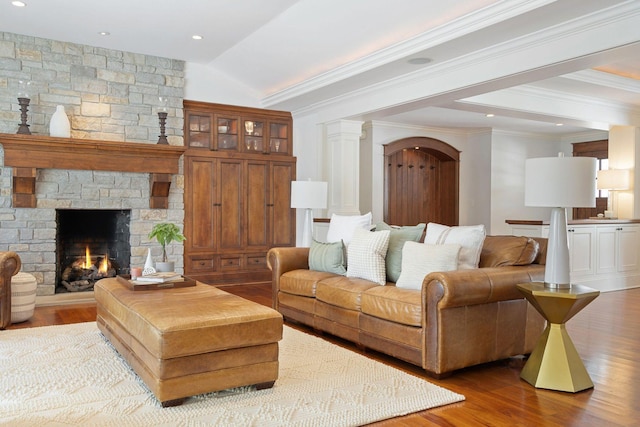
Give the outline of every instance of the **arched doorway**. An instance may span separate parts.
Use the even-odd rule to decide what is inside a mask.
[[[426,137],[411,137],[398,140],[384,146],[385,169],[384,219],[388,224],[401,225],[414,225],[420,223],[435,222],[452,226],[458,224],[459,164],[460,151],[442,141]]]

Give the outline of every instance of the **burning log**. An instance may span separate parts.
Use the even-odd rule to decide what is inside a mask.
[[[93,288],[95,282],[88,280],[80,280],[69,282],[63,280],[62,283],[65,288],[70,292],[85,291]]]
[[[112,264],[106,255],[93,260],[87,248],[86,257],[76,259],[69,266],[65,267],[61,274],[60,281],[63,286],[70,292],[74,292],[87,290],[91,290],[96,281],[106,277],[112,277],[116,276],[116,266]]]

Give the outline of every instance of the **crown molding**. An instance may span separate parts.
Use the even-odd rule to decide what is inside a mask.
[[[262,103],[266,106],[273,105],[305,94],[387,64],[476,31],[517,16],[553,2],[549,0],[508,0],[498,2],[451,21],[441,26],[399,43],[375,52],[362,58],[329,71],[264,97]]]
[[[536,48],[543,49],[558,43],[558,41],[567,38],[577,39],[580,34],[612,25],[617,26],[624,21],[629,25],[637,25],[637,21],[640,17],[640,2],[634,2],[630,1],[574,19],[570,21],[499,44],[467,54],[445,62],[431,64],[427,67],[388,80],[351,91],[322,101],[305,103],[304,107],[291,109],[302,115],[350,101],[359,97],[371,97],[383,91],[407,85],[416,84],[449,74],[453,72],[468,69],[494,61],[504,61],[506,57]],[[301,84],[271,95],[263,99],[263,104],[266,106],[293,101],[297,97],[304,97],[314,90],[320,89],[324,86],[315,84],[320,80],[312,79]],[[559,61],[560,66],[567,61]]]
[[[617,89],[628,92],[636,93],[640,93],[640,80],[636,80],[631,78],[621,76],[606,72],[591,69],[589,70],[585,70],[561,76],[559,77],[576,81]]]

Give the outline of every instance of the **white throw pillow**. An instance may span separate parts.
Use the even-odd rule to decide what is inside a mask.
[[[425,244],[443,244],[447,243],[460,244],[461,246],[458,265],[458,269],[471,269],[478,268],[480,256],[484,240],[486,236],[485,225],[463,226],[457,226],[451,227],[435,223],[428,223],[426,234],[424,241]]]
[[[353,277],[365,279],[381,285],[386,285],[386,279],[385,258],[388,246],[390,233],[389,230],[374,232],[359,228],[354,231],[352,240],[347,250],[348,256],[347,273],[347,277]]]
[[[441,271],[452,271],[458,269],[458,259],[461,245],[457,244],[445,244],[439,245],[423,244],[418,242],[408,241],[403,245],[402,256],[402,267],[400,275],[396,283],[396,287],[400,288],[421,290],[424,277],[432,272]]]
[[[326,238],[328,242],[337,242],[342,241],[347,246],[348,246],[353,236],[355,229],[359,228],[367,230],[371,229],[372,214],[370,212],[364,215],[343,216],[343,215],[332,214]]]

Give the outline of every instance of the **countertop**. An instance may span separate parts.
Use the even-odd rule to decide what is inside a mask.
[[[569,225],[581,225],[604,224],[633,224],[640,223],[640,219],[621,219],[593,218],[595,219],[573,220],[568,220],[567,223]],[[505,222],[512,225],[549,225],[549,220],[509,220],[508,218]]]

